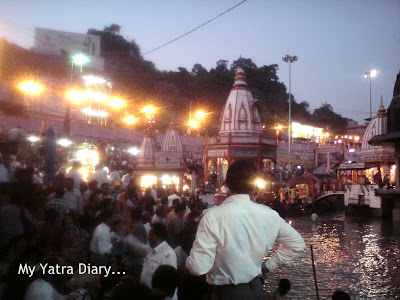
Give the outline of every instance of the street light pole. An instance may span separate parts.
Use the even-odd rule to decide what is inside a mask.
[[[288,153],[289,167],[290,172],[292,168],[291,167],[291,63],[292,63],[298,60],[298,57],[296,56],[287,55],[283,57],[282,56],[283,61],[288,63],[289,65],[289,115],[288,120],[289,118],[288,131]]]
[[[372,84],[371,82],[373,77],[375,77],[377,72],[375,71],[377,70],[370,70],[372,71],[367,71],[364,76],[365,78],[369,78],[369,84],[370,100],[370,123],[372,119],[372,87],[371,89]]]

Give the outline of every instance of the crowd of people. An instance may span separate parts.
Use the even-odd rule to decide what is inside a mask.
[[[221,249],[220,241],[226,239],[224,230],[229,227],[233,237],[236,233],[233,225],[225,227],[224,221],[215,223],[211,213],[205,213],[207,205],[202,202],[200,194],[192,197],[188,194],[181,194],[172,187],[166,188],[152,186],[142,190],[130,167],[109,165],[109,173],[101,166],[96,167],[96,171],[88,183],[82,180],[79,162],[75,162],[68,174],[65,167],[60,168],[52,185],[44,186],[37,177],[34,166],[27,162],[21,163],[14,157],[7,163],[0,162],[0,187],[1,197],[0,220],[0,299],[158,299],[226,299],[215,294],[221,292],[228,297],[233,290],[229,288],[217,291],[211,287],[221,283],[224,288],[231,285],[241,286],[240,278],[254,277],[261,269],[259,258],[248,257],[249,263],[254,264],[250,274],[232,275],[238,282],[223,277],[215,267],[219,263],[226,265],[237,251],[231,252],[222,249],[227,246],[231,250],[242,247],[240,239],[231,238],[232,245],[226,244]],[[263,257],[267,245],[271,247],[278,232],[283,237],[295,237],[296,246],[292,243],[291,253],[300,252],[305,245],[300,236],[275,213],[267,211],[265,215],[272,215],[281,225],[271,229],[273,233],[258,241],[260,249],[258,256]],[[284,287],[271,292],[268,299],[281,299],[290,290],[290,283],[284,282]],[[277,259],[262,267],[264,272],[278,268],[282,253],[277,252]],[[228,272],[241,272],[238,265]],[[296,255],[284,257],[285,262],[292,260]],[[260,282],[257,275],[249,284],[257,278],[257,289]],[[258,207],[252,207],[252,215]],[[249,192],[237,190],[238,193]],[[233,209],[233,213],[241,213]]]

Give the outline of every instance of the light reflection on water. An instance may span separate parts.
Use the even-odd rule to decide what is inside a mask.
[[[316,299],[316,294],[312,269],[310,245],[313,245],[316,270],[320,299],[330,299],[333,292],[338,289],[348,292],[352,299],[400,299],[400,224],[393,224],[391,220],[387,220],[360,218],[346,216],[345,221],[338,221],[327,219],[320,219],[313,223],[309,217],[289,218],[292,222],[292,226],[301,233],[307,244],[307,250],[293,263],[269,274],[266,286],[268,291],[274,290],[280,278],[289,278],[292,283],[292,288],[288,295],[288,299]]]

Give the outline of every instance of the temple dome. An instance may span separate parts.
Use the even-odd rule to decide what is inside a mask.
[[[155,157],[155,141],[153,136],[151,135],[146,134],[142,143],[138,157],[138,168],[150,168],[154,167]]]
[[[225,135],[229,134],[236,135],[250,135],[262,133],[261,122],[259,113],[252,95],[247,85],[247,79],[244,70],[239,66],[235,74],[234,83],[225,105],[221,120],[219,135]]]
[[[182,146],[180,136],[178,132],[174,127],[172,123],[165,133],[161,148],[163,152],[178,152],[180,153],[180,157],[182,157]]]
[[[381,103],[377,115],[373,117],[366,130],[363,139],[361,147],[361,153],[360,162],[369,162],[390,161],[394,159],[394,152],[393,148],[389,147],[381,146],[373,146],[367,142],[375,136],[381,135],[387,133],[387,116],[386,111],[383,105],[383,100],[381,96]]]

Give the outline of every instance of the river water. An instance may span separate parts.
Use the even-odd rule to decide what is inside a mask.
[[[288,295],[288,299],[317,299],[316,294],[312,267],[310,245],[313,246],[317,280],[320,299],[330,299],[333,292],[338,289],[348,292],[352,299],[400,299],[400,224],[387,220],[353,217],[346,216],[344,220],[320,219],[313,223],[309,217],[287,218],[292,222],[292,226],[301,233],[307,244],[307,250],[289,266],[285,266],[269,274],[266,285],[268,291],[275,289],[280,278],[288,278],[292,284],[292,288]]]

